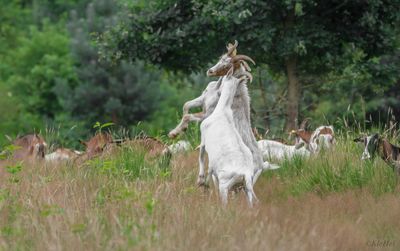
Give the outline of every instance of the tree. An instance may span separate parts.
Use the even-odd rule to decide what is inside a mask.
[[[364,129],[369,127],[387,124],[391,120],[393,115],[400,119],[400,103],[398,97],[399,93],[400,51],[395,52],[391,55],[384,55],[377,57],[373,57],[366,59],[367,55],[360,49],[352,45],[345,47],[344,52],[338,65],[343,65],[342,67],[338,67],[322,78],[318,80],[323,82],[324,86],[321,86],[305,88],[304,103],[309,104],[307,115],[315,120],[325,117],[329,121],[346,118],[348,126],[358,124]],[[308,79],[309,83],[315,80]],[[387,112],[392,109],[392,113]]]
[[[23,100],[24,107],[27,112],[38,114],[50,118],[54,118],[55,114],[61,112],[62,108],[54,91],[55,84],[60,81],[66,82],[71,85],[76,84],[76,77],[69,51],[69,39],[64,28],[64,33],[59,31],[63,28],[57,26],[53,26],[46,22],[41,31],[32,25],[29,31],[29,35],[25,37],[21,37],[19,41],[19,47],[10,53],[10,60],[13,60],[13,68],[7,80],[8,85],[13,87],[16,94]]]
[[[137,4],[132,4],[124,8],[129,13],[123,13],[126,18],[99,38],[102,55],[112,60],[141,58],[173,70],[192,71],[203,70],[207,63],[221,53],[226,43],[235,39],[240,41],[239,51],[252,57],[259,63],[265,63],[277,73],[284,72],[287,79],[286,130],[296,128],[302,92],[303,81],[311,76],[320,77],[337,67],[344,52],[344,46],[354,44],[365,53],[365,60],[392,52],[396,49],[395,42],[400,15],[396,10],[400,7],[400,0],[363,0],[343,1],[289,0],[255,1],[239,0],[227,3],[226,1],[180,0],[178,1],[153,1],[149,3],[141,1]]]
[[[85,15],[81,18],[77,12],[72,12],[69,28],[72,39],[72,52],[75,62],[75,69],[80,83],[75,86],[71,86],[66,83],[60,83],[57,87],[58,96],[62,99],[63,107],[76,119],[85,121],[89,126],[98,121],[110,121],[125,126],[148,118],[158,107],[163,96],[159,87],[160,83],[161,71],[139,62],[130,63],[123,61],[113,64],[99,60],[96,46],[92,43],[91,34],[101,32],[106,28],[115,25],[117,4],[113,1],[101,0],[96,0],[88,4]]]

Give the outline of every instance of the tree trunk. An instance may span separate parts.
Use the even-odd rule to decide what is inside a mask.
[[[285,62],[286,70],[288,81],[288,88],[286,112],[286,120],[285,131],[289,131],[297,128],[298,117],[300,97],[301,87],[297,74],[297,58],[294,56],[290,56]]]
[[[114,124],[118,124],[118,117],[115,111],[114,110],[111,114],[111,119]]]
[[[262,112],[262,118],[264,129],[265,131],[261,133],[263,133],[268,130],[269,130],[270,126],[269,115],[269,111],[267,107],[268,107],[266,94],[265,91],[262,80],[261,75],[261,70],[259,67],[258,71],[259,81],[259,85],[260,93],[263,103],[262,107],[264,107],[265,111]]]

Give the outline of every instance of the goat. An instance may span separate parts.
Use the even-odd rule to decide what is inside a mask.
[[[168,158],[168,162],[171,155],[171,153],[168,147],[168,146],[158,139],[153,137],[145,136],[141,136],[133,139],[128,140],[122,143],[122,145],[129,146],[139,146],[143,148],[148,156],[153,158],[154,157],[160,157],[167,156]]]
[[[329,148],[335,143],[334,134],[334,130],[332,126],[321,126],[317,128],[314,132],[305,130],[305,126],[308,119],[305,119],[302,123],[299,129],[290,131],[290,135],[295,135],[295,145],[299,144],[304,143],[307,147],[310,152],[314,153],[319,152],[323,148]]]
[[[113,143],[113,139],[110,133],[105,133],[99,132],[87,141],[80,141],[80,143],[84,145],[86,148],[85,156],[89,159],[92,158],[97,155],[103,153],[104,149],[112,143]]]
[[[209,160],[208,181],[212,176],[215,186],[219,188],[219,193],[223,204],[227,204],[228,194],[229,190],[235,185],[240,184],[244,184],[249,205],[253,206],[253,201],[256,197],[253,188],[254,180],[259,171],[254,162],[252,152],[245,144],[234,121],[232,105],[240,80],[231,76],[227,76],[222,79],[221,94],[216,107],[211,115],[204,119],[200,126],[201,134],[201,142],[200,149],[204,149],[208,154]]]
[[[310,147],[311,151],[315,152],[319,152],[322,149],[328,149],[332,147],[335,143],[334,132],[333,126],[320,126],[313,132],[310,138]]]
[[[45,156],[45,160],[48,162],[57,162],[73,160],[77,158],[78,156],[82,155],[82,152],[65,148],[57,148],[53,153],[47,154]]]
[[[237,77],[243,75],[247,75],[251,83],[253,76],[249,73],[251,69],[245,60],[247,60],[255,64],[253,60],[249,57],[244,55],[236,55],[238,43],[235,39],[235,45],[229,44],[227,47],[228,52],[222,55],[218,64],[206,71],[208,76],[217,76],[219,77],[218,81],[214,81],[210,82],[200,96],[185,103],[183,107],[183,117],[177,127],[170,131],[168,135],[170,138],[174,138],[188,128],[188,123],[192,121],[197,122],[201,122],[212,113],[215,108],[219,98],[220,92],[220,88],[222,77],[226,75],[229,71],[236,72],[235,76]],[[189,114],[189,110],[195,107],[202,107],[202,112],[193,114]]]
[[[382,138],[378,133],[368,136],[364,136],[354,139],[354,142],[360,142],[364,144],[364,150],[361,157],[362,160],[370,159],[374,159],[376,152],[388,165],[392,166],[393,170],[396,171],[397,175],[400,175],[400,147],[394,145],[389,142],[386,138]]]
[[[16,138],[12,143],[12,145],[16,146],[16,148],[13,152],[12,157],[14,159],[24,159],[31,158],[40,159],[44,159],[47,145],[43,137],[35,133],[31,134],[29,134]]]
[[[236,40],[234,45],[230,44],[227,47],[228,52],[222,56],[218,64],[206,71],[208,76],[217,76],[219,77],[218,81],[214,81],[210,82],[200,96],[185,103],[183,107],[183,116],[180,123],[174,129],[170,131],[168,135],[170,138],[174,138],[185,130],[187,129],[189,122],[201,122],[212,113],[215,108],[219,98],[221,81],[223,76],[227,74],[229,70],[234,71],[234,76],[239,77],[243,75],[247,75],[251,83],[252,79],[252,75],[248,72],[251,70],[245,59],[255,64],[253,60],[247,56],[243,55],[236,55],[236,48],[238,43]],[[189,114],[189,110],[195,107],[202,107],[202,112],[193,114]]]
[[[311,119],[307,118],[303,120],[299,128],[300,129],[292,130],[290,133],[290,135],[295,135],[295,144],[299,144],[303,143],[307,146],[310,142],[311,136],[313,132],[311,131],[306,130],[306,126],[308,122]]]
[[[208,76],[216,76],[220,77],[218,81],[210,82],[205,90],[200,97],[199,97],[184,104],[184,115],[181,123],[173,130],[169,134],[170,137],[178,134],[185,128],[190,121],[196,121],[200,122],[207,118],[214,110],[217,104],[221,90],[222,77],[229,74],[236,78],[247,77],[250,82],[252,81],[251,69],[245,60],[249,61],[255,64],[251,58],[245,55],[236,55],[238,42],[236,40],[234,45],[229,44],[227,48],[228,52],[221,56],[220,60],[206,72]],[[262,155],[257,146],[257,143],[252,131],[250,123],[250,100],[246,83],[248,81],[242,81],[237,88],[231,107],[234,113],[234,119],[235,125],[246,145],[252,153],[254,163],[260,170],[254,181],[256,181],[262,170],[275,169],[279,167],[271,165],[267,162],[263,164]],[[205,153],[204,149],[200,147],[199,160],[199,173],[197,182],[200,186],[205,184]],[[189,109],[198,106],[203,106],[203,112],[198,114],[193,115],[187,114]]]
[[[247,75],[251,81],[253,76],[247,71],[252,71],[248,65],[244,60],[248,60],[254,63],[252,59],[244,55],[236,55],[236,48],[238,44],[236,40],[234,45],[230,44],[227,46],[228,52],[222,56],[219,62],[214,66],[215,70],[210,69],[206,72],[208,76],[219,76],[219,80],[210,82],[200,96],[192,100],[186,102],[183,107],[183,116],[180,123],[174,129],[170,131],[168,135],[170,138],[174,138],[188,128],[188,123],[193,121],[196,122],[201,122],[212,113],[216,106],[219,98],[222,76],[226,75],[231,68],[235,65],[235,73],[233,76],[239,77],[243,75]],[[189,110],[195,107],[202,107],[202,112],[193,114],[189,114]],[[236,58],[232,60],[234,56]]]
[[[89,159],[94,157],[100,154],[108,153],[114,150],[117,144],[124,146],[135,146],[142,147],[146,151],[146,155],[151,158],[163,156],[161,157],[167,157],[168,164],[169,162],[171,153],[167,145],[166,145],[156,138],[145,136],[138,137],[134,139],[114,140],[110,133],[98,133],[89,140],[85,142],[81,141],[82,144],[86,146],[86,151],[84,155],[85,159]]]
[[[303,129],[298,129],[296,130],[292,130],[290,133],[290,135],[295,135],[295,144],[301,144],[299,143],[309,144],[310,142],[311,137],[313,133],[312,131],[307,131]]]
[[[322,149],[326,149],[331,147],[335,143],[334,136],[334,131],[332,126],[320,126],[313,132],[305,130],[305,120],[301,123],[300,129],[292,130],[290,134],[296,136],[295,145],[288,145],[281,142],[277,142],[276,140],[264,140],[258,141],[258,145],[263,153],[264,160],[268,160],[272,158],[276,159],[281,160],[285,158],[290,159],[294,157],[295,155],[299,156],[308,157],[313,153],[318,153]]]
[[[176,154],[183,153],[188,151],[192,148],[190,142],[189,142],[185,140],[179,140],[179,141],[175,143],[168,146],[168,148],[171,154]]]
[[[271,140],[261,140],[259,141],[258,142],[258,146],[261,151],[262,151],[264,160],[268,160],[275,159],[277,160],[290,159],[294,158],[296,156],[309,157],[311,153],[310,152],[304,145],[306,143],[302,142],[301,143],[294,145],[288,145],[277,141]]]

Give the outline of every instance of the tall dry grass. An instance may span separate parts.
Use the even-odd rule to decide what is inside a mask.
[[[228,206],[223,209],[213,188],[206,191],[195,186],[197,171],[197,152],[174,157],[168,170],[158,163],[146,160],[141,153],[137,154],[133,149],[125,149],[106,158],[95,160],[79,167],[71,164],[60,165],[40,164],[33,165],[23,164],[20,170],[14,166],[0,168],[0,247],[4,250],[375,250],[386,241],[390,241],[385,250],[400,250],[400,204],[399,187],[390,169],[380,160],[370,163],[364,163],[359,160],[361,149],[348,141],[342,140],[333,152],[325,153],[307,160],[297,159],[291,162],[284,162],[281,169],[265,173],[254,187],[260,203],[253,209],[248,209],[244,194],[231,195]]]

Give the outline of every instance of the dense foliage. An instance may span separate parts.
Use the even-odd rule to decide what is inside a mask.
[[[81,0],[67,1],[34,0],[12,1],[0,0],[0,133],[11,135],[47,129],[57,130],[66,137],[60,144],[65,144],[87,135],[95,122],[113,122],[118,126],[145,130],[150,134],[165,134],[177,122],[183,102],[198,95],[210,79],[206,78],[204,72],[224,52],[226,43],[235,39],[239,41],[239,53],[247,54],[256,60],[257,66],[253,71],[255,81],[249,86],[252,99],[252,122],[262,131],[283,132],[283,127],[290,128],[305,117],[311,117],[314,125],[330,122],[338,126],[361,123],[363,127],[379,126],[400,116],[400,59],[399,12],[399,0],[337,1],[295,0],[281,1],[212,1],[190,0],[168,1]],[[6,140],[0,137],[0,144]]]
[[[250,55],[259,63],[266,64],[276,74],[286,75],[287,79],[286,111],[287,129],[295,127],[304,86],[311,86],[321,93],[321,89],[330,89],[329,84],[339,78],[359,78],[350,80],[362,85],[361,89],[380,89],[373,91],[374,95],[381,94],[396,83],[398,72],[398,57],[390,57],[391,66],[383,62],[387,55],[399,54],[398,47],[398,27],[400,16],[398,12],[392,11],[400,6],[400,1],[371,0],[367,1],[318,1],[312,0],[290,1],[254,1],[240,0],[227,3],[226,1],[156,1],[146,5],[141,4],[133,4],[119,25],[108,31],[103,37],[103,55],[116,60],[120,58],[144,58],[155,64],[159,64],[171,69],[189,71],[202,69],[221,52],[224,44],[235,39],[240,41],[239,51]],[[353,92],[347,92],[346,100],[355,100]],[[327,79],[325,75],[333,72],[332,78]],[[308,103],[306,107],[314,104]]]
[[[162,96],[160,88],[161,82],[161,72],[146,66],[140,62],[129,63],[122,61],[112,65],[104,61],[100,62],[98,58],[97,48],[92,44],[90,34],[102,32],[107,27],[112,26],[115,22],[116,4],[111,1],[102,0],[93,2],[88,5],[84,17],[79,18],[78,14],[74,11],[71,16],[68,27],[72,38],[71,45],[71,51],[75,60],[76,74],[81,84],[72,87],[71,84],[65,81],[59,85],[57,91],[63,98],[63,102],[65,109],[71,113],[73,118],[84,120],[90,123],[97,120],[105,121],[109,121],[126,126],[145,119],[159,106]]]
[[[156,120],[158,125],[146,124],[145,129],[154,133],[171,128],[177,120],[177,111],[175,106],[193,95],[183,77],[175,84],[169,84],[174,77],[167,72],[141,61],[128,62],[124,61],[113,63],[99,60],[98,50],[93,38],[118,22],[119,6],[116,1],[99,0],[87,1],[44,1],[2,1],[0,59],[1,76],[0,81],[0,129],[3,134],[14,135],[33,131],[58,130],[61,137],[70,137],[69,141],[65,139],[59,140],[59,144],[67,144],[87,135],[95,122],[114,122],[117,126],[132,127],[145,120]],[[155,115],[162,114],[165,119],[161,120]],[[1,136],[0,143],[7,139]],[[181,95],[177,95],[179,86]]]

